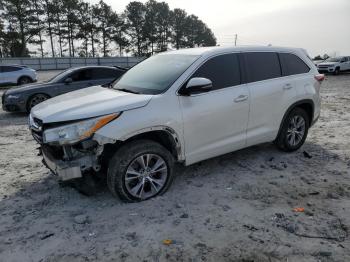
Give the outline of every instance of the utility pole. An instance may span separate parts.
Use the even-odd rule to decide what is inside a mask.
[[[237,40],[238,36],[239,35],[235,34],[235,47],[237,44]]]

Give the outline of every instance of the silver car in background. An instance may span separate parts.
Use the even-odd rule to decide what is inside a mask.
[[[0,85],[22,85],[32,83],[37,81],[37,74],[35,70],[22,65],[0,65]]]

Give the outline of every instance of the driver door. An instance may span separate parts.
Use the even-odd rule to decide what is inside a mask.
[[[213,87],[211,91],[187,96],[179,96],[183,119],[186,161],[186,165],[243,148],[246,143],[246,131],[248,122],[249,106],[249,93],[245,84],[241,84],[238,54],[224,54],[209,59],[194,73],[190,79],[194,77],[203,77],[212,81]]]
[[[63,94],[69,92],[81,89],[92,85],[92,69],[88,68],[90,69],[83,69],[75,71],[65,78],[71,78],[72,82],[66,83],[63,80],[63,84],[59,85],[57,90],[59,94]]]

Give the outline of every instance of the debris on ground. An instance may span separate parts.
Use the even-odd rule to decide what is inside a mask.
[[[84,224],[88,222],[88,216],[84,214],[81,214],[74,217],[74,222],[78,224]]]
[[[312,157],[307,151],[303,151],[303,154],[305,158],[311,159]]]
[[[305,208],[301,207],[300,207],[293,208],[293,211],[296,212],[304,212],[305,210]]]
[[[166,239],[161,242],[165,245],[170,245],[174,242],[170,239]]]

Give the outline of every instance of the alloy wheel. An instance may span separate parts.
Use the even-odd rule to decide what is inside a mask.
[[[289,144],[289,145],[294,147],[298,145],[303,139],[305,133],[306,125],[305,120],[302,116],[298,115],[296,115],[292,117],[289,124],[287,132],[287,140]]]
[[[126,171],[124,179],[125,181],[125,186],[129,194],[139,199],[146,199],[154,196],[162,190],[166,183],[168,175],[168,167],[165,161],[161,156],[154,154],[142,154],[133,160],[129,165]]]
[[[42,94],[38,94],[34,96],[30,101],[30,109],[37,105],[38,104],[48,99],[48,97],[46,95]]]
[[[28,77],[24,77],[20,79],[20,82],[19,80],[20,85],[29,84],[31,82],[29,78]]]

